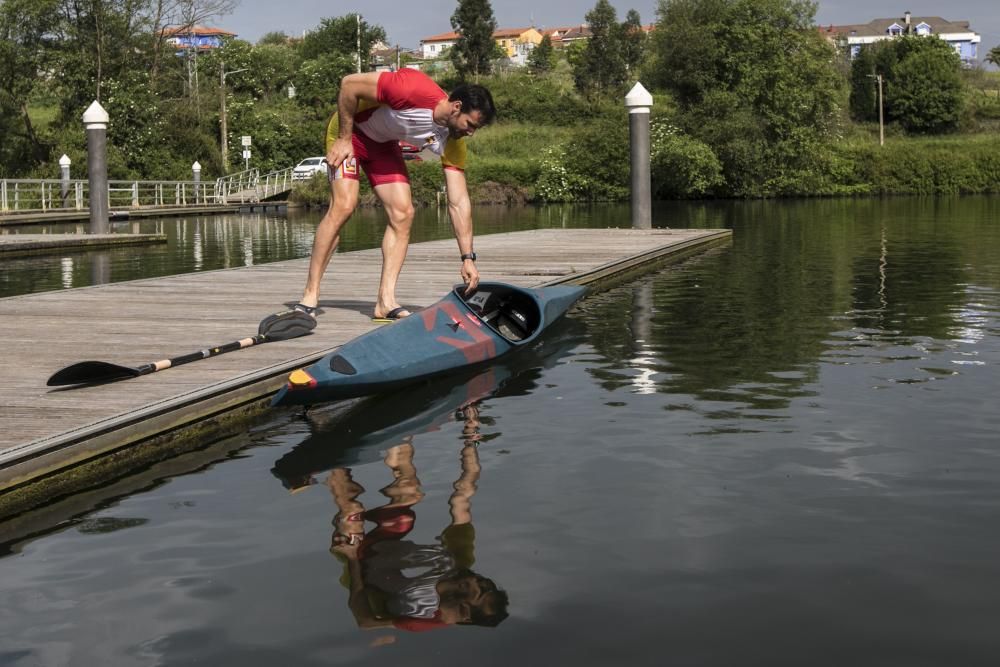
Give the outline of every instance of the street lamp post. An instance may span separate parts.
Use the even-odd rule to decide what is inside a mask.
[[[223,62],[220,67],[220,137],[223,171],[227,172],[229,168],[228,153],[226,98],[225,80],[227,76],[248,70],[248,68],[244,68],[226,72]]]

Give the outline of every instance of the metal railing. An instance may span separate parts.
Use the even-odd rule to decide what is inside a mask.
[[[78,211],[86,210],[89,206],[89,186],[87,180],[78,179],[68,181],[65,195],[63,191],[63,181],[56,179],[1,179],[0,184],[0,212],[20,212],[73,210]],[[215,184],[189,181],[108,181],[109,207],[117,208],[165,207],[223,203],[217,199]]]
[[[292,176],[294,167],[288,168],[268,173],[261,177],[258,187],[258,194],[260,199],[266,199],[270,197],[290,191],[292,187]]]
[[[215,194],[220,203],[230,203],[234,202],[245,203],[258,201],[257,188],[260,178],[259,169],[251,169],[218,178],[215,187]]]
[[[222,177],[213,182],[116,180],[108,182],[108,203],[110,208],[174,207],[239,203],[255,203],[291,190],[293,167],[261,175],[257,168]],[[64,193],[64,182],[59,179],[0,179],[0,213],[72,210],[80,211],[89,209],[89,183],[84,179],[68,180]]]

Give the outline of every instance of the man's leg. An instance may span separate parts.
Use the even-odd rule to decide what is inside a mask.
[[[380,184],[374,187],[374,191],[383,204],[388,216],[388,222],[382,243],[383,264],[378,295],[374,310],[375,317],[383,317],[400,305],[395,296],[396,284],[406,256],[414,214],[410,184],[400,181]]]
[[[314,239],[307,280],[301,303],[306,306],[315,307],[318,303],[322,278],[339,241],[339,232],[352,214],[358,203],[359,191],[359,180],[339,177],[330,183],[330,203],[328,209],[317,228]]]

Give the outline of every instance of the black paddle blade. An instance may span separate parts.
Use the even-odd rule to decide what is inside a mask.
[[[142,374],[141,369],[123,366],[101,361],[85,361],[71,365],[56,372],[47,381],[47,386],[58,386],[80,384],[98,383],[127,378],[136,377]]]
[[[271,315],[260,322],[258,334],[263,336],[269,341],[278,341],[291,339],[308,334],[315,328],[317,323],[314,317],[302,311],[292,309]]]

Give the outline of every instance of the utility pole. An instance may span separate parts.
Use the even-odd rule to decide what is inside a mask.
[[[867,75],[867,77],[875,79],[877,83],[878,93],[879,121],[879,126],[880,146],[884,146],[884,113],[883,90],[883,76],[881,74]]]
[[[225,79],[229,75],[245,71],[248,69],[244,68],[227,72],[225,71],[224,62],[220,63],[220,142],[223,171],[227,172],[229,168],[228,155],[228,136],[226,102],[226,96]]]
[[[357,72],[361,74],[361,18],[359,13],[356,14],[357,26]]]
[[[879,113],[880,144],[880,146],[884,146],[884,114],[883,91],[883,78],[881,74],[876,75],[878,87]]]

